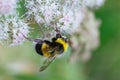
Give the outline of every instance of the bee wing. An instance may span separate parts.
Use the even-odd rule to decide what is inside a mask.
[[[39,70],[40,72],[43,71],[55,60],[56,56],[55,54],[53,57],[48,58],[44,61],[42,66],[41,66]]]

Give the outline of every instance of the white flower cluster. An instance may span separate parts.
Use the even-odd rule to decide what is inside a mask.
[[[84,15],[81,10],[81,1],[79,0],[26,0],[26,5],[25,5],[27,9],[28,10],[26,14],[27,16],[27,20],[31,20],[29,19],[34,18],[35,21],[39,24],[45,24],[45,28],[46,26],[49,27],[55,27],[55,23],[57,27],[63,30],[67,31],[71,30],[69,31],[75,31],[72,29],[76,29],[74,28],[78,27],[82,20],[83,15]]]
[[[47,27],[55,27],[55,23],[57,27],[62,31],[67,31],[65,32],[70,33],[75,32],[75,31],[79,26],[82,21],[83,21],[84,15],[83,9],[88,6],[89,7],[100,7],[102,4],[103,6],[104,0],[26,0],[25,6],[27,9],[28,10],[26,14],[27,16],[27,20],[33,20],[33,19],[39,24],[44,24],[46,28]]]
[[[96,49],[99,45],[99,32],[100,20],[96,19],[93,12],[84,9],[84,13],[86,13],[84,19],[82,23],[78,28],[76,32],[72,34],[71,38],[73,53],[75,54],[72,54],[71,61],[74,61],[78,59],[83,61],[87,61],[89,60],[91,56],[91,52]]]
[[[0,40],[2,44],[4,41],[9,42],[7,43],[11,45],[10,46],[18,45],[24,42],[25,38],[23,37],[25,36],[27,36],[29,32],[29,27],[27,23],[23,20],[19,18],[17,12],[16,13],[17,9],[16,11],[17,7],[17,0],[0,0]],[[24,33],[24,36],[23,35]]]
[[[5,41],[6,40],[10,42],[11,44],[10,45],[12,46],[20,44],[25,40],[25,36],[24,38],[25,35],[26,37],[29,32],[29,28],[26,23],[22,20],[21,20],[17,17],[15,16],[10,18],[7,16],[2,17],[4,16],[0,16],[0,19],[1,17],[2,21],[0,21],[0,40]]]
[[[24,41],[24,37],[21,35],[24,34],[27,38],[28,33],[30,32],[29,29],[32,23],[33,22],[41,27],[50,28],[48,32],[54,32],[55,27],[59,28],[61,32],[65,32],[69,34],[72,34],[77,31],[78,27],[83,23],[86,12],[85,14],[84,9],[88,8],[87,7],[97,7],[101,6],[104,2],[104,0],[25,0],[25,5],[23,2],[25,9],[26,7],[26,11],[22,18],[19,17],[19,11],[16,9],[20,6],[16,3],[21,2],[23,1],[21,0],[0,0],[0,40],[7,40],[11,41],[10,45],[16,45],[21,43]],[[40,32],[42,32],[42,29],[40,29]],[[46,32],[47,34],[47,30],[43,32]]]

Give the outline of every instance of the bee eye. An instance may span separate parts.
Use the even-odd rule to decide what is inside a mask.
[[[62,37],[61,34],[56,34],[56,38],[61,38]]]

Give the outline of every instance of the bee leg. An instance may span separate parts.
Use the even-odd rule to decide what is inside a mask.
[[[60,34],[60,28],[59,30],[56,26],[55,28],[55,31]]]

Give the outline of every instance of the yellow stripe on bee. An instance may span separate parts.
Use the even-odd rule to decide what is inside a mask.
[[[48,53],[49,49],[49,45],[45,43],[43,43],[42,46],[41,50],[42,49],[43,56],[46,57],[50,57],[51,55],[49,51]]]
[[[68,47],[68,43],[63,40],[62,38],[58,38],[55,42],[59,43],[63,45],[64,51],[66,51]]]

